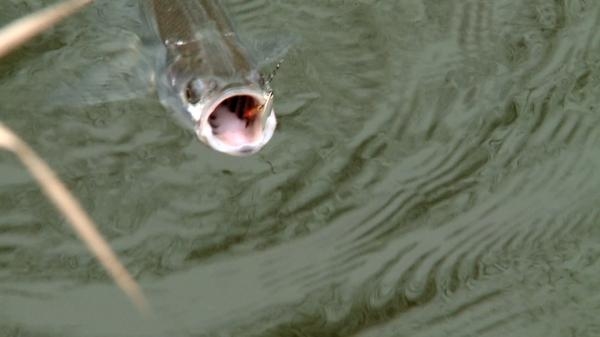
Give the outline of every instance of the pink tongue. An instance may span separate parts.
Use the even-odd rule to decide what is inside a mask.
[[[253,141],[253,139],[244,133],[232,131],[228,131],[221,133],[219,138],[220,138],[225,142],[231,145],[241,145],[249,143]]]
[[[249,143],[253,141],[252,130],[251,128],[246,128],[246,121],[238,118],[235,114],[231,113],[226,107],[220,106],[214,113],[215,118],[214,123],[219,126],[215,128],[215,130],[221,140],[232,145],[240,145]]]

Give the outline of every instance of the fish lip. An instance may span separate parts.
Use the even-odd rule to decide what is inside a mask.
[[[272,107],[269,111],[261,111],[257,119],[263,123],[260,129],[260,135],[253,141],[238,145],[232,145],[223,141],[213,133],[213,129],[208,120],[210,116],[221,103],[231,97],[244,95],[252,97],[257,100],[260,104],[265,104],[271,92],[260,89],[248,87],[238,87],[227,89],[217,96],[209,101],[195,107],[197,118],[195,129],[198,139],[217,151],[236,156],[245,156],[253,154],[257,152],[265,146],[273,136],[276,125],[275,111]],[[264,119],[264,114],[268,114],[268,118]]]

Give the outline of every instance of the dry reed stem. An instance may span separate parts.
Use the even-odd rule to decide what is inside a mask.
[[[149,307],[140,287],[120,262],[116,255],[98,231],[97,227],[78,202],[71,194],[46,163],[22,140],[0,121],[0,147],[14,153],[37,181],[43,191],[72,226],[78,235],[112,277],[119,287],[130,299],[140,312],[149,314]],[[0,58],[9,53],[38,34],[94,1],[92,0],[72,0],[58,4],[15,21],[4,28],[0,29]]]
[[[120,262],[108,244],[97,230],[95,224],[82,208],[78,202],[70,193],[62,182],[56,176],[49,166],[23,141],[0,121],[0,147],[12,152],[20,159],[23,164],[36,180],[47,197],[51,200],[61,213],[71,224],[78,235],[106,269],[120,288],[142,312],[147,312],[148,307],[144,296],[139,286]]]
[[[73,0],[66,1],[31,14],[15,21],[0,30],[0,58],[4,56],[26,42],[33,37],[41,33],[60,21],[93,2],[93,0]]]

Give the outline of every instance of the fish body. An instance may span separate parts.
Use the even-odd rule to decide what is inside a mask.
[[[276,118],[273,109],[273,92],[257,69],[258,68],[236,35],[224,10],[216,0],[142,0],[144,11],[149,22],[163,46],[164,55],[159,63],[157,87],[162,104],[179,114],[183,114],[192,125],[198,138],[215,150],[233,155],[245,155],[257,152],[271,139],[276,126]]]

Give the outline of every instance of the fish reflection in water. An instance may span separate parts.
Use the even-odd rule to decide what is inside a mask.
[[[164,57],[161,61],[158,83],[158,93],[164,106],[184,116],[192,123],[196,134],[200,140],[215,150],[233,155],[245,155],[257,152],[271,139],[276,126],[276,118],[272,107],[273,94],[269,84],[259,72],[257,67],[237,38],[227,17],[217,1],[203,0],[146,0],[143,4],[144,11],[148,20],[160,38],[166,50]]]

